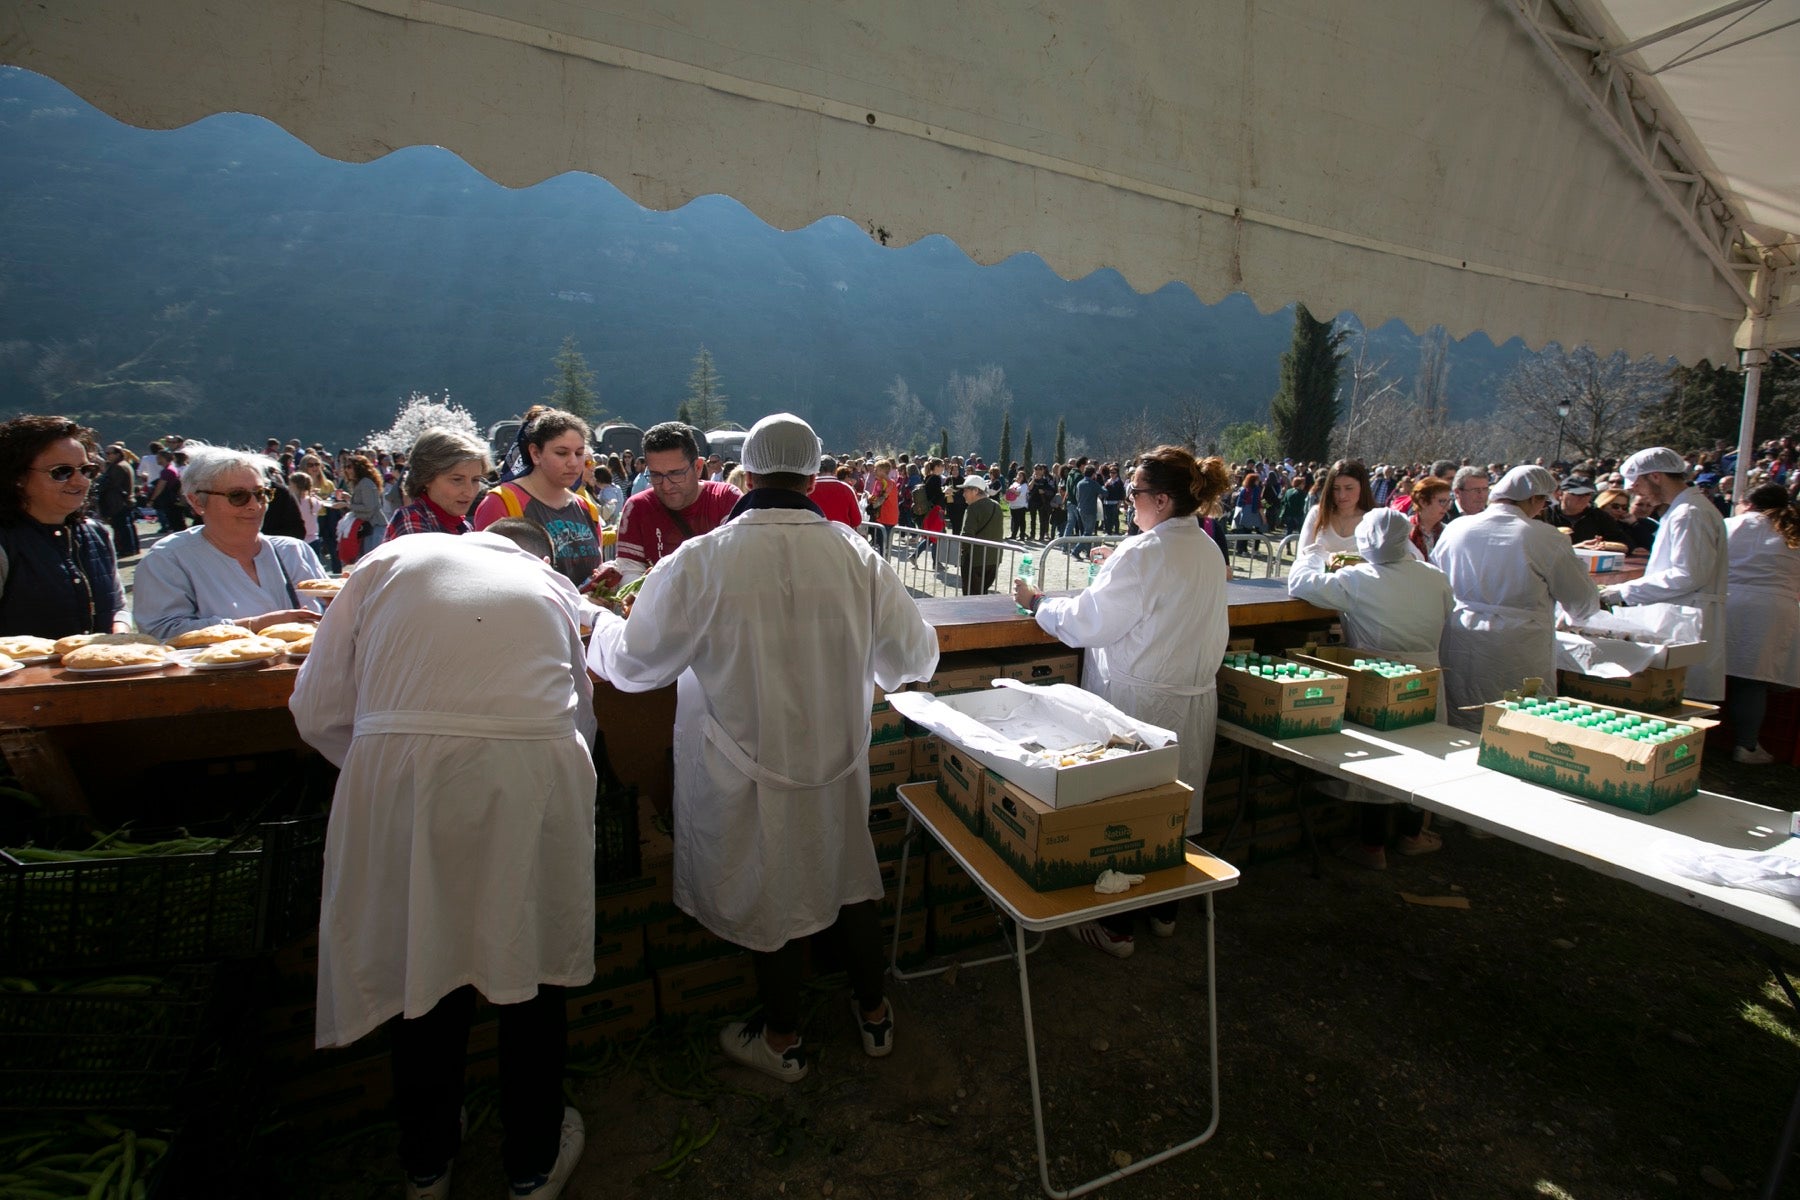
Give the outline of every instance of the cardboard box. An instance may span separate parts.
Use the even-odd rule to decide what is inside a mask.
[[[941,847],[933,846],[927,856],[925,895],[927,902],[935,906],[968,899],[982,894],[980,887],[959,862]]]
[[[1652,667],[1626,678],[1606,678],[1562,670],[1558,670],[1558,691],[1561,695],[1633,711],[1659,713],[1679,708],[1684,698],[1686,665],[1673,668]]]
[[[898,860],[902,855],[905,845],[909,815],[903,804],[896,798],[870,807],[869,826],[878,861]]]
[[[1442,692],[1442,671],[1436,668],[1422,668],[1418,674],[1389,679],[1372,669],[1359,669],[1352,664],[1359,658],[1386,657],[1374,652],[1345,647],[1309,645],[1286,652],[1289,659],[1343,675],[1347,681],[1345,715],[1352,722],[1378,730],[1393,730],[1433,722],[1436,718],[1438,699]]]
[[[920,781],[935,781],[938,777],[941,752],[941,741],[934,735],[917,731],[920,727],[909,725],[916,733],[911,739],[913,753],[909,782]]]
[[[392,1066],[388,1053],[347,1056],[355,1047],[343,1050],[315,1052],[318,1068],[284,1082],[275,1088],[276,1119],[294,1131],[315,1132],[351,1125],[365,1124],[372,1118],[386,1115],[393,1099]]]
[[[1478,764],[1528,781],[1644,814],[1659,812],[1693,795],[1698,790],[1704,735],[1701,725],[1687,725],[1688,735],[1659,745],[1649,745],[1507,709],[1503,702],[1484,705]]]
[[[979,652],[947,656],[941,660],[938,671],[919,688],[940,695],[960,692],[990,689],[992,679],[1005,677],[1004,666],[999,657],[991,652]]]
[[[1037,892],[1077,886],[1090,887],[1104,868],[1143,874],[1180,865],[1184,861],[1183,838],[1192,789],[1179,781],[1070,808],[1052,808],[1010,782],[985,798],[983,840]]]
[[[945,745],[940,757],[937,793],[951,811],[977,836],[982,834],[985,794],[990,776],[997,788],[1000,779],[959,748]]]
[[[649,923],[643,930],[647,961],[657,971],[671,966],[717,958],[740,952],[741,948],[719,937],[685,913],[678,912],[673,916]]]
[[[649,1027],[656,1020],[656,991],[652,980],[647,977],[629,984],[602,989],[583,989],[570,995],[567,1006],[568,1040],[571,1049],[585,1048],[604,1040],[623,1040]]]
[[[921,906],[904,913],[900,920],[900,934],[898,948],[898,960],[903,967],[917,964],[928,957],[928,911]],[[890,913],[885,915],[881,925],[882,955],[884,963],[894,948],[895,921]]]
[[[691,1014],[729,1014],[748,1008],[756,1000],[757,992],[750,954],[738,953],[731,956],[657,970],[655,974],[658,1009],[663,1017]]]
[[[1293,738],[1341,731],[1349,683],[1342,675],[1331,675],[1324,679],[1280,680],[1260,677],[1229,667],[1221,667],[1217,677],[1219,718],[1272,738]]]
[[[1061,683],[1078,686],[1083,656],[1080,651],[1058,648],[1035,648],[1025,647],[1000,652],[1001,673],[1003,677],[1040,685]]]
[[[1616,551],[1587,549],[1576,547],[1574,552],[1584,565],[1589,574],[1609,573],[1618,570],[1624,555]]]
[[[910,781],[913,751],[911,739],[902,739],[871,745],[869,752],[871,801],[880,802],[890,799],[898,786]]]
[[[907,859],[903,904],[906,909],[916,908],[923,903],[926,887],[927,855],[916,845],[913,852]],[[882,913],[891,913],[900,875],[900,858],[896,858],[878,862],[884,891]]]
[[[902,739],[906,737],[905,720],[892,706],[886,698],[885,694],[878,691],[872,707],[871,716],[871,744],[878,744]]]
[[[639,928],[648,922],[662,919],[676,914],[672,891],[673,865],[672,860],[653,866],[646,864],[644,872],[637,878],[596,886],[596,934]]]
[[[938,956],[957,952],[969,946],[982,944],[996,939],[1000,933],[1000,916],[983,894],[948,903],[934,904],[930,910],[931,954]]]
[[[598,989],[621,986],[642,979],[646,973],[646,940],[644,927],[630,929],[597,932],[595,951],[595,979],[589,986]]]
[[[946,749],[953,745],[957,753],[979,763],[1047,806],[1059,808],[1081,805],[1112,796],[1148,789],[1176,780],[1180,762],[1179,746],[1170,744],[1112,758],[1066,766],[1052,765],[1046,760],[1041,766],[1024,764],[963,746],[946,736]],[[944,704],[987,726],[1005,720],[1023,705],[1040,699],[1031,692],[1005,688],[939,698]]]

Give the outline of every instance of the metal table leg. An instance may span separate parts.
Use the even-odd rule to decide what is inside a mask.
[[[1055,1200],[1083,1195],[1177,1156],[1208,1141],[1216,1134],[1219,1123],[1219,1084],[1213,895],[1205,894],[1206,912],[1206,949],[1208,1008],[1208,1042],[1211,1120],[1203,1131],[1189,1140],[1065,1190],[1058,1190],[1051,1180],[1029,985],[1027,955],[1022,937],[1016,942],[1015,953],[1022,1005],[1040,1181],[1044,1192]]]
[[[898,964],[898,949],[900,938],[900,921],[904,908],[906,870],[910,854],[911,839],[916,826],[916,819],[909,809],[907,829],[904,836],[898,886],[896,890],[894,931],[891,943],[888,973],[894,980],[907,981],[936,976],[944,973],[954,966],[958,969],[1009,961],[1013,955],[1012,948],[1006,953],[971,960],[960,960],[954,963],[912,971],[903,971]],[[1040,933],[1024,950],[1024,954],[1034,952],[1043,945],[1044,935]],[[1022,931],[1017,931],[1013,940],[1022,948],[1026,944]]]

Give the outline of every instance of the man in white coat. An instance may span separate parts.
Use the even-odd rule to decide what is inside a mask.
[[[1700,490],[1687,484],[1688,464],[1679,454],[1665,447],[1654,447],[1632,454],[1621,467],[1627,489],[1655,504],[1666,504],[1644,573],[1640,578],[1607,587],[1602,593],[1602,603],[1636,605],[1662,602],[1698,608],[1702,617],[1702,636],[1706,644],[1703,660],[1688,666],[1685,694],[1690,698],[1715,702],[1725,700],[1727,637],[1725,602],[1729,572],[1726,529],[1723,516]]]
[[[1495,701],[1528,677],[1541,678],[1546,694],[1555,694],[1555,612],[1558,604],[1575,619],[1585,618],[1599,609],[1598,591],[1566,536],[1537,519],[1558,484],[1546,467],[1514,467],[1491,489],[1489,508],[1449,524],[1431,556],[1448,579],[1455,598],[1455,609],[1445,625],[1440,648],[1450,723],[1469,729],[1480,727],[1479,705]]]
[[[930,676],[937,663],[937,638],[891,567],[862,539],[826,519],[806,497],[821,456],[818,437],[798,416],[779,414],[758,420],[744,442],[742,462],[751,488],[724,526],[682,544],[647,576],[628,621],[605,613],[597,618],[588,656],[594,671],[624,691],[645,691],[678,682],[674,800],[675,902],[710,931],[752,951],[764,1014],[721,1030],[721,1047],[737,1062],[791,1083],[807,1074],[798,1031],[802,938],[834,927],[844,942],[854,988],[853,1011],[867,1054],[880,1057],[892,1048],[893,1013],[883,994],[878,903],[884,892],[868,827],[871,684],[887,691]]]
[[[1292,597],[1339,611],[1349,645],[1359,650],[1428,667],[1439,666],[1439,643],[1456,601],[1443,571],[1408,554],[1412,524],[1406,514],[1385,506],[1364,514],[1355,531],[1357,553],[1366,561],[1327,571],[1325,557],[1313,550],[1299,556],[1290,575],[1288,589]],[[1370,869],[1386,869],[1389,804],[1365,786],[1349,785],[1347,798],[1358,804],[1360,838],[1346,846],[1341,855]],[[1425,814],[1406,805],[1397,823],[1397,847],[1402,854],[1417,855],[1441,849],[1441,836],[1425,828]],[[1488,495],[1485,488],[1480,493],[1484,507]],[[1440,693],[1440,718],[1445,703]]]
[[[346,1046],[392,1018],[392,1058],[407,1197],[445,1198],[460,1137],[463,1063],[477,992],[497,1007],[500,1026],[502,1157],[513,1196],[549,1200],[560,1194],[585,1146],[580,1114],[562,1103],[561,1076],[566,1047],[565,988],[591,982],[594,968],[594,716],[579,631],[582,601],[568,581],[547,564],[552,549],[541,525],[515,518],[463,536],[432,534],[395,539],[366,557],[325,613],[289,703],[301,736],[341,769],[327,831],[318,967],[316,1045]]]

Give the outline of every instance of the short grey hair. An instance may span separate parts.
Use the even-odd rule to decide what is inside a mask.
[[[1482,468],[1474,466],[1464,466],[1455,471],[1452,481],[1452,491],[1460,491],[1467,480],[1478,475],[1482,477],[1484,481],[1488,481],[1487,472]]]
[[[407,473],[403,489],[408,498],[416,500],[424,496],[430,483],[462,462],[473,460],[481,464],[480,471],[485,474],[492,466],[486,445],[461,431],[432,426],[418,436],[407,455]]]
[[[278,462],[262,454],[189,442],[184,447],[188,462],[182,472],[182,494],[190,497],[199,492],[223,490],[216,487],[224,475],[245,469],[256,475],[263,486],[267,484],[271,472],[279,472]]]

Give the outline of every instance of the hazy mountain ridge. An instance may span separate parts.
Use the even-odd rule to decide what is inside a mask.
[[[0,410],[55,408],[43,388],[109,377],[100,410],[147,415],[132,434],[167,426],[232,441],[291,435],[343,444],[388,423],[398,399],[413,390],[448,391],[486,424],[541,398],[557,345],[572,334],[596,372],[603,408],[640,424],[672,415],[699,344],[712,351],[735,420],[786,407],[812,418],[832,442],[886,425],[886,388],[899,375],[946,426],[942,389],[950,373],[1000,364],[1012,392],[1015,444],[1029,423],[1044,450],[1060,415],[1078,437],[1180,395],[1201,395],[1225,421],[1265,418],[1292,323],[1286,310],[1265,316],[1243,295],[1208,308],[1178,284],[1141,296],[1110,270],[1066,283],[1032,255],[977,268],[945,237],[887,250],[842,218],[783,234],[725,197],[704,197],[671,214],[644,211],[599,178],[569,174],[518,192],[495,185],[447,151],[413,147],[361,166],[325,160],[267,121],[230,113],[172,132],[139,131],[114,122],[49,79],[5,68],[0,84]],[[1517,341],[1497,349],[1478,336],[1451,349],[1452,416],[1480,415],[1491,408],[1497,379],[1524,351]],[[1371,334],[1372,349],[1397,376],[1412,374],[1418,342],[1394,322]]]

